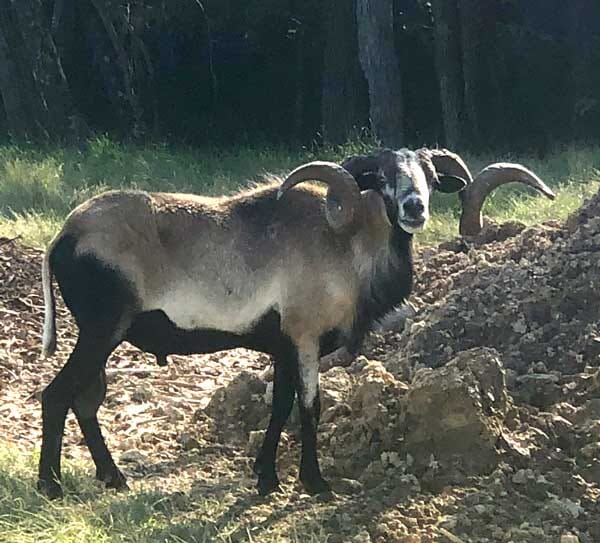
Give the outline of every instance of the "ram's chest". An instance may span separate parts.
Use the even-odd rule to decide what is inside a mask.
[[[371,324],[382,317],[396,306],[408,298],[411,292],[413,283],[413,271],[410,238],[398,229],[395,229],[388,249],[372,260],[371,266],[363,276],[361,295],[357,308],[357,312],[363,322]]]
[[[213,329],[236,333],[243,333],[251,329],[260,318],[271,309],[278,309],[280,301],[280,286],[277,280],[254,283],[250,280],[244,284],[228,284],[221,282],[206,283],[189,279],[179,279],[165,284],[158,291],[147,294],[143,303],[145,311],[162,310],[176,326],[185,330],[204,329]]]

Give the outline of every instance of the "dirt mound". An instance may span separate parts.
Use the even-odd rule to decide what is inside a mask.
[[[599,197],[588,203],[561,228],[543,226],[526,229],[498,250],[495,244],[486,245],[454,261],[470,260],[454,277],[450,277],[451,287],[441,287],[444,294],[422,312],[402,337],[395,359],[389,359],[389,366],[402,373],[424,366],[437,367],[444,364],[457,353],[475,346],[489,346],[503,353],[506,366],[519,374],[552,372],[559,380],[561,375],[581,372],[588,366],[598,366],[600,362],[600,325],[599,321],[600,291],[597,280],[600,276],[600,215],[596,215]]]
[[[510,260],[517,262],[526,256],[553,243],[562,231],[563,225],[557,221],[551,221],[529,228],[519,222],[496,223],[488,220],[479,235],[471,238],[457,238],[443,243],[435,248],[425,248],[417,253],[415,260],[416,277],[414,290],[410,300],[409,324],[413,321],[421,321],[425,319],[424,312],[439,304],[443,304],[449,293],[462,288],[468,288],[482,271]],[[401,341],[401,334],[407,321],[405,318],[395,318],[393,313],[386,321],[387,326],[379,329],[367,339],[362,354],[383,359],[405,348],[405,343]],[[407,314],[406,310],[399,313]]]
[[[447,475],[488,473],[497,465],[501,452],[498,443],[503,432],[510,433],[503,428],[504,419],[512,408],[507,395],[503,368],[497,352],[487,349],[474,349],[461,354],[442,369],[421,369],[410,386],[396,378],[379,362],[360,357],[348,368],[333,368],[322,375],[322,423],[320,431],[321,448],[324,455],[323,464],[327,471],[337,477],[356,479],[369,486],[377,486],[385,480],[387,470],[407,469],[420,474],[433,470]],[[270,413],[269,383],[256,374],[243,373],[224,388],[217,391],[202,414],[213,421],[209,431],[227,445],[246,445],[248,452],[256,452]],[[296,441],[299,434],[298,415],[294,413],[287,427]],[[465,454],[474,448],[478,449],[478,455]]]

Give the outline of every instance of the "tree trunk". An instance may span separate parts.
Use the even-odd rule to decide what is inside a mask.
[[[340,144],[345,142],[354,130],[359,129],[366,124],[368,114],[366,110],[366,84],[358,58],[357,29],[356,21],[355,0],[331,0],[327,19],[322,90],[322,119],[324,138],[330,142]]]
[[[570,47],[571,67],[570,88],[571,108],[570,121],[572,138],[578,138],[584,135],[583,121],[590,106],[594,104],[594,97],[596,93],[590,85],[590,75],[593,71],[592,64],[593,41],[591,28],[595,21],[590,4],[587,0],[571,0],[568,6],[569,24],[568,38]]]
[[[51,19],[46,16],[41,0],[0,0],[0,92],[5,110],[9,134],[16,139],[43,141],[59,139],[83,135],[78,133],[84,126],[75,110],[68,86],[50,30]]]
[[[295,43],[295,51],[296,55],[295,62],[295,92],[293,114],[292,133],[295,141],[302,141],[302,137],[305,129],[305,109],[306,103],[305,80],[305,39],[303,25],[299,25],[296,30]]]
[[[133,64],[135,60],[132,51],[126,47],[125,42],[132,43],[133,29],[120,10],[120,6],[110,0],[90,0],[97,12],[114,51],[116,62],[120,70],[122,78],[124,98],[131,114],[131,126],[129,132],[135,138],[139,137],[144,131],[143,112],[139,99],[139,89],[137,88]],[[117,22],[122,23],[117,26]]]
[[[480,134],[479,123],[479,110],[478,105],[479,79],[481,72],[481,57],[485,54],[481,49],[480,17],[478,17],[477,0],[459,0],[460,8],[462,39],[462,60],[465,109],[465,114],[468,125],[468,132],[466,136],[469,140],[478,139]]]
[[[495,41],[496,31],[495,6],[496,0],[459,0],[462,43],[462,64],[464,84],[464,98],[466,118],[468,122],[468,139],[480,145],[490,145],[490,140],[495,137],[500,123],[498,107],[500,96],[498,87],[499,83],[495,73]]]
[[[371,127],[376,138],[388,146],[398,147],[402,145],[404,137],[402,91],[400,69],[394,46],[393,11],[393,0],[357,0],[357,16],[359,59],[368,84],[370,103],[370,113]]]
[[[432,5],[434,18],[435,61],[439,84],[446,146],[457,150],[464,139],[464,128],[463,124],[464,106],[462,65],[460,24],[458,7],[455,0],[434,0]]]

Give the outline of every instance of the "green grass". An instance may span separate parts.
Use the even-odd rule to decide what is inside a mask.
[[[183,148],[171,149],[163,145],[132,146],[115,143],[105,138],[96,138],[81,148],[36,149],[11,146],[0,147],[0,235],[10,237],[21,236],[25,243],[43,247],[53,235],[68,212],[75,206],[91,196],[108,189],[124,187],[168,191],[189,191],[206,194],[220,194],[228,192],[248,182],[259,180],[264,173],[282,173],[308,160],[319,159],[340,160],[347,155],[368,150],[372,146],[367,142],[354,142],[340,148],[306,149],[291,150],[283,147],[237,147],[229,149],[203,149]],[[525,156],[464,156],[473,171],[489,163],[504,160],[521,162],[533,170],[559,193],[555,202],[532,196],[532,191],[512,186],[500,188],[487,202],[484,211],[486,215],[501,220],[513,218],[530,224],[551,218],[563,219],[600,186],[600,146],[558,148],[551,156],[543,160]],[[456,196],[436,195],[433,201],[433,219],[428,231],[418,238],[422,244],[436,243],[456,235],[459,208]]]
[[[237,487],[235,496],[229,491],[207,495],[206,489],[185,486],[177,487],[177,482],[170,479],[169,491],[152,488],[152,483],[146,480],[132,485],[132,491],[119,493],[102,489],[89,474],[89,465],[67,462],[63,470],[63,483],[67,494],[63,500],[49,501],[35,490],[37,456],[26,456],[0,440],[0,543],[194,543],[254,541],[273,543],[284,541],[291,543],[325,543],[327,539],[317,513],[312,512],[310,505],[304,504],[302,514],[287,518],[282,510],[262,522],[248,522],[253,517],[252,508],[260,511],[266,500],[256,497],[253,489],[242,492]]]
[[[176,524],[174,510],[168,518],[165,512],[171,506],[165,502],[166,497],[158,493],[139,491],[130,495],[102,492],[80,468],[69,465],[64,477],[66,488],[77,486],[78,495],[69,495],[63,500],[51,502],[35,491],[34,466],[36,459],[17,453],[14,449],[2,447],[0,451],[0,542],[5,543],[98,543],[110,541],[146,542],[153,541],[168,541],[163,532],[171,523]],[[196,538],[189,541],[204,541],[209,534],[210,526],[199,526]],[[196,504],[200,509],[218,509],[218,503]],[[171,541],[176,541],[177,530],[173,529]],[[209,511],[217,516],[219,511]]]

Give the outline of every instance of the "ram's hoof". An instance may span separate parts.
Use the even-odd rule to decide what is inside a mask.
[[[260,496],[265,496],[270,494],[281,490],[279,479],[276,475],[275,477],[259,477],[257,485],[257,491]]]
[[[166,355],[162,354],[155,354],[156,360],[158,365],[162,367],[167,366],[168,364],[168,360]]]
[[[51,500],[58,499],[62,498],[64,494],[61,486],[56,480],[51,480],[39,479],[37,483],[37,488],[39,492],[43,494]]]
[[[301,478],[301,482],[305,489],[307,493],[312,495],[323,494],[328,494],[332,493],[330,485],[326,480],[321,477],[313,477],[309,478]]]
[[[118,490],[129,490],[125,476],[116,468],[111,474],[100,479],[105,483],[106,488],[110,488]]]

